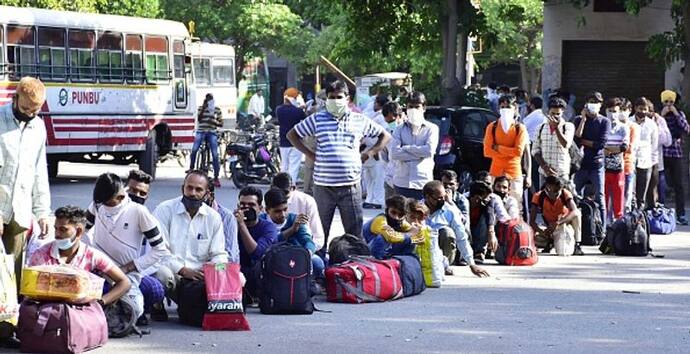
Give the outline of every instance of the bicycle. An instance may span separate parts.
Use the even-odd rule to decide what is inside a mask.
[[[203,140],[197,152],[196,161],[194,169],[205,172],[208,175],[212,170],[213,172],[211,153],[207,143],[205,140]]]

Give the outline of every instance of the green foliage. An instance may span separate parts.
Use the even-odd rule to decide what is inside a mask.
[[[155,17],[159,15],[159,0],[60,0],[0,0],[0,5],[42,8],[58,10],[111,14],[144,17]]]
[[[485,45],[485,53],[477,56],[479,64],[484,67],[498,63],[512,63],[522,59],[526,60],[528,66],[532,68],[540,68],[542,64],[541,42],[543,35],[543,0],[483,0],[481,4],[481,10],[485,17],[485,30],[481,36]]]

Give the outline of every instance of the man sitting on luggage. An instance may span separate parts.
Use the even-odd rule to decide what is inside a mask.
[[[105,293],[100,301],[101,305],[107,305],[115,302],[127,293],[131,287],[131,282],[122,270],[107,256],[102,252],[80,241],[85,233],[86,218],[87,212],[75,206],[65,206],[55,210],[55,240],[37,250],[28,262],[28,266],[49,265],[67,265],[107,277],[112,280],[114,285]]]
[[[410,255],[414,254],[415,244],[423,241],[419,236],[419,228],[411,225],[405,220],[406,212],[406,198],[402,196],[398,195],[387,199],[385,202],[386,207],[385,212],[378,215],[364,224],[363,229],[363,235],[369,246],[372,256],[381,259],[395,255]]]
[[[322,259],[315,253],[317,249],[307,226],[309,219],[305,214],[296,214],[288,212],[288,198],[282,190],[274,188],[268,191],[264,196],[264,201],[266,209],[266,213],[261,215],[261,220],[268,220],[274,223],[279,232],[278,241],[283,242],[287,242],[293,245],[305,248],[310,252],[312,263],[312,269],[313,273],[316,278],[323,278],[324,274],[325,265]]]
[[[245,276],[247,281],[245,289],[248,293],[244,300],[250,301],[252,297],[256,296],[257,284],[258,279],[253,276],[253,269],[260,260],[269,247],[277,241],[278,237],[278,229],[274,223],[268,220],[260,219],[259,216],[262,210],[263,196],[262,192],[257,187],[249,186],[242,189],[239,194],[238,210],[233,211],[238,225],[238,237],[240,253],[240,259],[241,271]]]
[[[530,215],[530,224],[534,231],[537,239],[546,239],[547,245],[543,250],[543,253],[549,253],[553,245],[553,232],[559,225],[566,224],[572,226],[564,229],[567,232],[573,232],[576,243],[573,255],[583,255],[580,244],[581,240],[581,215],[572,195],[568,190],[564,188],[564,181],[556,176],[547,176],[542,190],[538,192],[533,196]],[[546,224],[545,226],[539,225],[536,219],[537,213],[541,213]]]
[[[498,196],[503,205],[507,212],[510,219],[520,219],[520,208],[518,202],[514,197],[510,195],[510,180],[504,176],[500,176],[495,179],[493,185],[493,193]]]
[[[204,281],[203,267],[204,263],[227,263],[228,255],[225,249],[225,242],[222,221],[220,215],[203,202],[209,193],[210,179],[203,171],[190,171],[186,176],[182,188],[182,196],[162,202],[154,211],[172,256],[160,265],[155,277],[165,286],[167,297],[178,303],[177,288],[183,278],[192,281]]]
[[[447,275],[454,275],[450,265],[454,261],[456,250],[456,243],[462,257],[469,266],[473,274],[479,277],[488,277],[489,273],[475,264],[473,257],[473,252],[469,242],[467,234],[462,223],[462,218],[458,209],[446,201],[445,189],[443,185],[440,181],[430,181],[423,187],[424,201],[430,212],[430,216],[427,220],[427,224],[433,231],[438,232],[439,244],[446,258],[445,265]]]
[[[446,190],[446,200],[454,205],[459,209],[464,220],[464,224],[467,230],[469,230],[469,202],[465,195],[459,192],[458,193],[459,186],[458,177],[456,172],[452,170],[444,170],[441,174],[441,180]]]

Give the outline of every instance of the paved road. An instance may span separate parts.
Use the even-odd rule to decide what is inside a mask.
[[[167,323],[153,323],[151,336],[113,340],[97,353],[295,353],[316,352],[349,353],[438,353],[589,352],[627,352],[631,353],[668,352],[686,353],[690,351],[690,228],[669,236],[652,236],[652,246],[656,252],[665,253],[665,258],[630,258],[603,256],[593,247],[585,247],[586,257],[543,256],[536,266],[528,268],[487,266],[493,277],[486,279],[473,278],[467,268],[457,267],[456,272],[440,289],[429,289],[419,296],[388,303],[357,305],[332,304],[318,298],[317,306],[332,313],[316,313],[310,316],[264,316],[254,309],[247,311],[252,332],[207,332],[177,324],[174,319]],[[71,177],[52,180],[53,208],[70,202],[86,206],[90,198],[92,184],[99,173],[111,170],[125,176],[127,167],[62,164],[60,174]],[[159,178],[155,183],[149,208],[164,200],[179,195],[182,169],[172,165],[159,167]],[[237,191],[228,181],[218,192],[221,201],[229,207],[235,204]],[[336,219],[333,234],[343,232]],[[375,216],[370,210],[365,217]]]

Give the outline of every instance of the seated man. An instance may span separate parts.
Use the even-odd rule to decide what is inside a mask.
[[[130,170],[127,180],[127,188],[128,194],[131,200],[139,204],[144,205],[150,194],[150,185],[153,179],[150,175],[140,170]]]
[[[133,285],[127,294],[136,306],[136,314],[139,319],[144,313],[144,295],[140,288],[141,282],[146,270],[159,264],[161,260],[169,258],[170,253],[158,228],[158,222],[148,209],[141,204],[131,201],[126,193],[124,181],[117,175],[110,173],[106,173],[99,176],[94,187],[92,202],[87,211],[87,220],[93,223],[93,228],[87,226],[90,243],[93,247],[104,253],[115,262],[128,277]],[[145,287],[146,290],[156,290],[150,287]],[[150,245],[150,249],[146,250],[146,244]],[[142,325],[147,322],[142,318]],[[147,297],[155,295],[150,293]]]
[[[405,220],[406,212],[406,198],[402,196],[398,195],[387,199],[385,202],[386,208],[384,213],[382,213],[368,221],[363,227],[363,235],[369,246],[372,256],[381,259],[395,255],[410,255],[414,254],[415,244],[423,241],[423,239],[418,239],[420,229],[413,227]]]
[[[313,240],[318,250],[324,246],[324,232],[315,199],[308,194],[297,190],[292,179],[288,173],[282,172],[274,176],[271,187],[281,189],[286,193],[288,200],[288,213],[303,214],[307,216],[308,220],[308,227]]]
[[[177,288],[183,278],[194,281],[204,281],[203,266],[207,263],[227,263],[228,255],[225,249],[225,241],[222,222],[220,215],[203,202],[209,192],[210,179],[203,171],[191,171],[185,177],[182,189],[182,196],[162,202],[154,211],[172,256],[160,265],[155,277],[165,286],[166,296],[178,303]]]
[[[245,289],[248,293],[244,300],[249,301],[257,295],[257,286],[258,279],[255,278],[253,270],[269,247],[277,241],[278,237],[278,229],[273,222],[261,219],[258,217],[262,210],[263,195],[261,191],[255,187],[249,186],[242,189],[239,194],[238,209],[234,210],[234,215],[237,221],[241,271],[245,276],[247,281]]]
[[[237,221],[232,212],[232,211],[226,208],[219,203],[215,196],[215,186],[211,183],[209,186],[209,192],[205,202],[209,206],[220,214],[223,224],[223,231],[225,238],[225,248],[228,254],[228,261],[232,263],[240,263],[237,227]]]
[[[85,233],[86,217],[86,211],[74,206],[65,206],[55,210],[55,240],[37,250],[28,262],[28,266],[49,265],[67,265],[110,278],[114,284],[98,303],[102,305],[107,305],[115,302],[127,293],[131,287],[131,282],[122,270],[105,254],[81,241],[82,237]]]
[[[492,208],[497,222],[508,222],[511,218],[499,196],[492,192],[489,196],[488,205]],[[474,181],[481,181],[485,183],[489,187],[490,191],[493,184],[493,177],[486,171],[479,171]]]
[[[542,252],[549,253],[553,245],[553,239],[552,234],[556,227],[562,224],[571,224],[576,243],[573,255],[583,255],[580,244],[581,240],[581,215],[571,193],[565,189],[563,180],[555,176],[546,177],[543,189],[535,194],[532,200],[530,218],[530,224],[535,232],[535,237],[547,239],[547,245]],[[536,220],[536,213],[541,213],[546,224],[545,227],[538,224]]]
[[[325,266],[324,262],[319,256],[315,254],[317,248],[307,227],[308,217],[304,214],[297,215],[288,211],[288,198],[282,190],[274,188],[265,193],[264,200],[266,209],[266,213],[261,215],[261,220],[268,220],[274,223],[279,232],[278,241],[285,242],[307,249],[310,253],[312,261],[312,267],[313,273],[316,278],[323,278]]]
[[[473,257],[473,252],[466,233],[462,224],[462,218],[458,209],[446,201],[445,189],[443,185],[440,181],[430,181],[423,187],[424,201],[430,212],[427,224],[431,230],[438,233],[439,243],[445,257],[445,266],[447,275],[454,275],[450,265],[454,260],[456,252],[456,243],[462,257],[469,266],[473,274],[479,277],[488,277],[490,274],[480,267],[476,266]]]
[[[454,205],[459,209],[464,220],[463,224],[464,224],[467,230],[469,230],[469,201],[462,193],[458,192],[459,186],[458,177],[456,172],[452,170],[446,170],[441,173],[441,180],[446,190],[446,200]]]
[[[514,197],[510,195],[510,181],[507,177],[503,176],[499,176],[494,180],[493,189],[493,194],[499,197],[499,200],[503,205],[507,212],[510,219],[520,219],[520,208],[518,202]]]
[[[471,244],[474,251],[474,261],[482,265],[489,251],[495,251],[498,245],[495,233],[496,216],[494,207],[504,210],[502,202],[496,201],[498,197],[492,198],[494,195],[491,191],[490,185],[483,181],[474,181],[470,187],[470,212]]]

